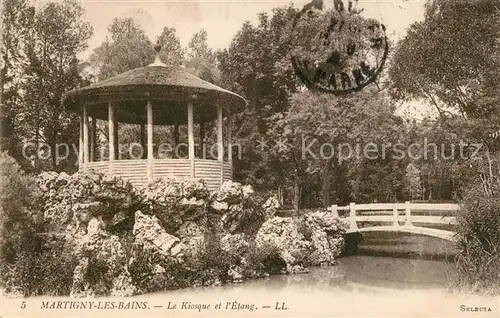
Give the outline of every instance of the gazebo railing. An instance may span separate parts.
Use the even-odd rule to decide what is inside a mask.
[[[147,174],[147,159],[141,160],[114,160],[111,169],[108,161],[92,162],[88,162],[81,167],[84,169],[92,169],[98,172],[105,173],[109,173],[115,176],[119,176],[126,180],[130,181],[135,187],[145,187],[148,181]],[[221,184],[221,180],[224,182],[232,179],[232,166],[229,162],[224,162],[221,170],[221,164],[219,161],[206,159],[195,159],[195,178],[200,179],[204,179],[207,185],[210,190],[216,190],[220,188]],[[191,161],[188,159],[153,159],[153,178],[170,177],[174,177],[182,179],[187,179],[191,178]]]

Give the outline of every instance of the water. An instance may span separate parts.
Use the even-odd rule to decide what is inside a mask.
[[[168,311],[172,317],[187,317],[192,314],[202,317],[367,317],[454,317],[464,316],[460,306],[486,306],[493,311],[481,313],[474,313],[475,317],[498,317],[498,303],[496,299],[485,299],[475,296],[450,293],[449,287],[456,277],[452,256],[456,253],[453,243],[429,237],[398,233],[373,233],[364,235],[364,241],[359,245],[359,255],[340,258],[336,266],[310,268],[309,273],[293,275],[275,275],[267,278],[247,281],[240,284],[231,284],[214,287],[194,288],[151,295],[151,302],[158,303],[168,301],[179,304],[186,301],[191,301],[203,304],[213,304],[213,308],[198,312],[179,310]],[[235,303],[250,309],[228,310]],[[217,303],[222,304],[222,310],[214,309]]]
[[[340,258],[336,266],[320,268],[311,268],[309,273],[293,275],[277,275],[262,279],[246,281],[241,284],[230,284],[214,287],[193,288],[135,296],[130,300],[147,302],[147,312],[131,310],[119,312],[121,318],[141,316],[147,313],[147,317],[279,317],[455,317],[471,316],[462,310],[463,306],[479,306],[490,309],[491,311],[473,313],[474,317],[499,317],[498,299],[450,293],[448,289],[456,274],[453,262],[447,261],[455,252],[452,243],[428,237],[395,233],[374,233],[365,235],[365,240],[359,245],[359,255]],[[57,317],[75,316],[76,312],[53,311],[52,316]],[[39,299],[31,298],[27,308],[39,306]],[[14,307],[19,308],[17,302]]]
[[[264,289],[276,292],[287,290],[350,292],[354,291],[383,292],[440,290],[445,292],[456,278],[456,273],[452,259],[456,252],[452,242],[436,238],[403,233],[389,233],[378,232],[374,233],[365,233],[363,241],[359,245],[358,255],[339,258],[337,265],[329,267],[314,267],[309,269],[309,273],[293,275],[276,275],[263,279],[247,281],[240,285],[232,285],[216,287],[222,289],[241,290]]]

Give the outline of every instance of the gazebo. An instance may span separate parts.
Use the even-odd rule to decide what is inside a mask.
[[[193,178],[204,179],[210,189],[218,189],[224,181],[232,179],[231,114],[243,111],[247,102],[243,97],[201,79],[179,67],[168,66],[161,61],[159,54],[161,47],[157,44],[155,62],[147,66],[131,70],[91,85],[70,91],[63,95],[62,103],[68,110],[76,112],[80,115],[79,169],[93,169],[99,172],[108,172],[112,175],[120,176],[137,186],[145,186],[154,179],[162,177]],[[174,125],[178,134],[174,138],[179,139],[178,127],[187,124],[188,137],[187,158],[154,158],[153,131],[154,125]],[[138,159],[130,159],[118,160],[118,122],[132,124],[139,124],[141,128],[141,147],[147,148],[146,155]],[[205,137],[204,124],[216,120],[217,142],[217,159],[196,158],[194,125],[199,123],[199,145],[202,149]],[[108,138],[109,156],[98,161],[95,154],[96,132],[96,119],[108,121]],[[224,117],[227,126],[225,139],[223,132]],[[227,150],[226,159],[223,150]],[[91,117],[91,128],[88,124]],[[223,146],[226,138],[226,147]]]

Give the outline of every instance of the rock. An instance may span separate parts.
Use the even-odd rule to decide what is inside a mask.
[[[87,234],[90,236],[107,236],[104,232],[104,223],[99,219],[95,217],[92,217],[88,223],[87,230]]]
[[[314,250],[310,258],[312,265],[322,265],[320,264],[334,265],[336,262],[335,258],[339,256],[343,248],[343,236],[345,232],[345,227],[339,218],[330,213],[312,212],[314,213],[307,214],[302,221],[306,229],[310,235],[310,240]]]
[[[184,221],[187,220],[196,220],[206,215],[206,207],[204,199],[198,199],[194,197],[190,198],[182,198],[179,203],[178,206],[179,211],[176,213],[181,213],[181,217]]]
[[[101,245],[97,249],[96,254],[96,258],[99,260],[107,263],[109,272],[113,275],[120,271],[120,268],[127,263],[127,255],[122,245],[118,236],[114,235],[110,235],[101,241]]]
[[[157,251],[164,256],[176,256],[180,254],[185,247],[180,243],[180,239],[167,233],[161,226],[156,218],[144,214],[140,211],[135,212],[135,222],[133,230],[133,234],[135,235],[135,242],[140,245],[144,246],[146,249],[150,248]]]
[[[57,177],[57,178],[55,181],[55,187],[58,188],[62,186],[63,186],[67,185],[70,181],[71,177],[66,173],[65,172],[61,172]]]
[[[230,206],[229,210],[228,210],[222,215],[221,220],[223,228],[230,233],[233,234],[238,230],[241,228],[242,218],[244,217],[244,213],[243,206],[240,204],[236,204]]]
[[[251,244],[247,241],[246,241],[243,234],[234,234],[236,235],[227,234],[220,240],[221,247],[224,251],[229,252],[234,255],[239,255],[237,256],[243,257],[247,252],[250,245]]]
[[[105,208],[102,202],[97,201],[93,201],[91,202],[79,203],[75,203],[72,207],[71,209],[76,217],[81,220],[86,220],[84,219],[90,220],[90,216],[95,216],[102,215],[105,210]]]
[[[203,247],[204,240],[204,236],[203,229],[197,223],[192,221],[189,221],[182,224],[180,228],[175,232],[175,234],[187,248],[186,253],[193,255],[201,251]]]
[[[111,224],[114,226],[121,224],[123,222],[128,219],[130,215],[129,214],[127,211],[123,210],[114,215],[111,221]]]
[[[181,181],[176,178],[160,178],[155,180],[149,184],[145,191],[145,194],[148,201],[153,201],[157,204],[171,204],[173,199],[181,197],[182,195]]]
[[[217,212],[219,212],[219,214],[222,214],[229,209],[229,207],[228,203],[224,202],[220,202],[215,200],[210,203],[210,207]]]
[[[204,180],[200,179],[184,179],[182,182],[182,196],[186,198],[195,198],[199,199],[204,200],[208,199],[210,193]]]
[[[166,272],[165,268],[158,264],[155,264],[154,266],[153,273],[156,274],[162,274],[166,273]]]
[[[187,238],[191,238],[201,236],[203,236],[203,230],[196,222],[192,221],[188,221],[184,223],[183,223],[180,228],[176,231],[175,235],[180,238],[182,239]]]
[[[247,185],[243,186],[241,190],[242,190],[243,198],[247,198],[248,197],[255,192],[252,186],[250,185]]]
[[[53,171],[48,171],[50,172],[43,172],[39,175],[38,176],[37,182],[39,187],[42,191],[43,192],[48,192],[49,190],[54,188],[56,184],[58,176],[58,173]]]
[[[255,240],[257,248],[265,248],[269,246],[275,247],[279,252],[279,256],[286,264],[286,270],[288,273],[297,272],[298,268],[294,265],[301,265],[302,259],[306,257],[310,252],[312,247],[310,242],[307,241],[303,235],[299,232],[297,224],[292,218],[286,218],[274,217],[264,223],[257,233]]]
[[[268,198],[263,205],[264,210],[266,214],[266,219],[268,219],[273,218],[280,207],[280,204],[278,199],[276,196],[272,196]]]
[[[229,205],[236,204],[240,203],[243,197],[242,187],[240,183],[231,181],[225,181],[222,185],[220,189],[215,193],[214,198],[216,201],[229,203]]]
[[[287,268],[287,272],[291,274],[304,274],[309,273],[309,270],[302,265],[292,265],[288,267]]]
[[[323,263],[334,264],[335,258],[330,248],[328,237],[327,233],[323,229],[318,221],[313,215],[308,215],[305,220],[305,226],[310,234],[310,240],[312,244],[314,251],[311,255],[310,260],[313,265],[319,265]]]

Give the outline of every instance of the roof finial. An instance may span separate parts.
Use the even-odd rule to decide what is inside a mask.
[[[161,45],[158,40],[156,46],[155,44],[154,49],[156,52],[155,57],[155,61],[151,64],[147,66],[168,66],[161,61],[160,53],[161,49]]]

